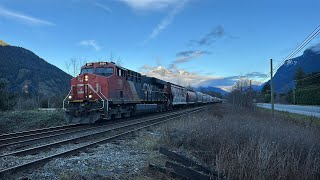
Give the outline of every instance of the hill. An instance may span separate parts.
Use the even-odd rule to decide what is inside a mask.
[[[293,81],[295,73],[299,67],[301,67],[305,73],[309,74],[313,72],[319,72],[320,70],[320,43],[316,45],[309,48],[304,51],[303,55],[300,56],[286,61],[278,70],[275,74],[274,77],[274,86],[275,92],[279,93],[281,92],[285,92],[292,88],[294,85]]]
[[[55,66],[47,62],[32,52],[26,49],[21,47],[11,46],[4,42],[0,41],[1,46],[0,47],[0,80],[6,82],[8,85],[8,89],[13,92],[22,92],[22,90],[27,91],[31,94],[37,94],[49,96],[58,95],[65,95],[68,93],[70,86],[70,82],[71,76]]]

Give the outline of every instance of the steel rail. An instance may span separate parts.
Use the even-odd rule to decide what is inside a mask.
[[[49,131],[41,132],[37,132],[29,134],[19,136],[4,138],[5,139],[0,139],[0,149],[3,147],[11,145],[10,143],[15,144],[17,144],[31,139],[35,137],[39,137],[38,138],[47,136],[52,134],[56,134],[60,132],[65,132],[65,131],[69,132],[80,131],[78,130],[89,129],[93,127],[94,126],[85,125],[81,125],[83,126],[66,127],[68,128],[54,129]]]
[[[23,138],[28,136],[31,137],[34,135],[38,135],[43,134],[60,131],[76,128],[80,127],[89,126],[93,126],[90,124],[72,124],[68,125],[59,126],[44,128],[31,130],[19,132],[14,133],[0,134],[0,145],[6,143],[12,139],[18,140],[19,138]],[[112,123],[114,123],[112,121],[102,122],[104,123],[108,123],[106,122]],[[136,117],[140,118],[139,116]],[[117,122],[119,121],[118,119]],[[100,123],[102,123],[101,121]]]
[[[109,127],[107,129],[102,129],[105,128],[103,127],[98,128],[103,130],[98,132],[94,132],[90,134],[79,136],[72,138],[51,143],[39,146],[26,149],[13,152],[0,155],[0,158],[6,156],[15,155],[15,156],[32,154],[36,154],[36,153],[41,151],[47,149],[60,146],[64,144],[73,143],[71,142],[86,138],[91,137],[102,134],[107,133],[111,131],[116,130],[120,128],[128,127],[134,125],[143,123],[168,117],[178,115],[185,112],[185,111],[189,112],[187,110],[180,112],[176,112],[159,116],[146,118],[138,119],[139,120],[120,122],[122,123],[111,124],[116,127],[107,126]]]
[[[46,139],[55,139],[61,137],[70,135],[83,131],[95,130],[103,128],[108,127],[113,124],[117,124],[122,122],[124,121],[116,122],[108,121],[108,122],[101,126],[91,126],[93,125],[78,126],[68,129],[59,129],[42,133],[36,133],[23,136],[18,136],[11,138],[4,139],[0,139],[0,150],[6,148],[10,146],[15,146],[11,149],[18,149],[22,147],[28,146],[35,143],[41,142]],[[165,116],[168,114],[164,114],[161,116]],[[131,121],[135,120],[133,119],[134,120],[129,120]],[[149,117],[144,117],[147,118]]]
[[[194,113],[205,109],[205,107],[202,107],[198,108],[192,109],[186,112],[187,111],[180,112],[177,116],[171,117],[167,119],[163,118],[164,119],[160,120],[162,118],[154,118],[153,120],[145,121],[138,123],[139,124],[143,124],[147,122],[151,122],[153,123],[146,125],[137,128],[114,135],[107,137],[103,137],[102,139],[94,141],[94,142],[74,148],[61,152],[53,154],[49,156],[45,157],[19,165],[12,167],[0,170],[0,178],[13,173],[31,168],[49,161],[49,160],[60,157],[70,155],[72,155],[85,150],[96,146],[99,144],[104,143],[122,136],[130,134],[130,133],[138,131],[161,123],[166,122],[170,120],[175,119],[182,116],[190,113]],[[153,122],[155,120],[159,120],[157,122]],[[129,128],[130,125],[125,126]],[[125,127],[120,127],[117,129],[123,128]]]
[[[67,125],[51,127],[45,128],[37,129],[26,131],[19,132],[13,133],[4,134],[0,134],[0,140],[6,139],[9,138],[13,138],[15,137],[28,135],[38,133],[42,133],[56,130],[68,128],[80,126],[84,126],[81,124],[70,124],[72,125]]]

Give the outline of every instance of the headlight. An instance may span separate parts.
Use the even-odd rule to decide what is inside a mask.
[[[85,81],[88,81],[89,77],[88,75],[85,75],[84,78]]]
[[[93,96],[90,94],[88,97],[91,99]]]
[[[67,98],[72,99],[72,96],[71,95]]]

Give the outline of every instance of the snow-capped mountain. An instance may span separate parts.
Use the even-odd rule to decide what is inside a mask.
[[[320,72],[320,43],[316,45],[311,47],[310,47],[304,51],[303,55],[300,56],[286,61],[278,70],[274,76],[274,86],[275,92],[285,92],[292,88],[294,85],[293,81],[296,70],[300,67],[304,70],[305,73]]]

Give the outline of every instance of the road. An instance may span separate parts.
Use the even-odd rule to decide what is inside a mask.
[[[304,115],[313,116],[320,118],[320,106],[309,106],[293,105],[275,104],[275,110],[282,111],[286,111],[292,113],[300,114]],[[255,104],[259,107],[270,109],[271,109],[271,104],[267,103],[257,103]]]

